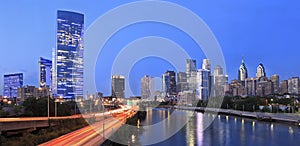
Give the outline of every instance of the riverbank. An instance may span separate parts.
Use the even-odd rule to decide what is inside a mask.
[[[278,122],[290,124],[295,125],[300,127],[300,116],[298,115],[293,114],[273,113],[252,112],[241,111],[226,109],[207,108],[201,107],[188,107],[178,106],[174,106],[175,109],[186,110],[195,111],[204,113],[205,112],[215,113],[217,114],[230,115],[248,118],[255,119],[259,120],[259,121]]]

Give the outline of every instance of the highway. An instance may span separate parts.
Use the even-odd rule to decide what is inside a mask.
[[[51,146],[56,145],[54,146],[70,145],[74,146],[75,145],[88,145],[86,146],[95,145],[99,145],[105,141],[108,138],[118,129],[125,123],[127,118],[133,116],[136,112],[137,110],[132,109],[128,110],[122,110],[125,112],[115,111],[107,112],[101,115],[103,116],[104,114],[105,120],[102,116],[102,120],[99,121],[89,126],[80,129],[57,138],[49,141],[39,145],[42,146]],[[104,122],[104,137],[103,134],[103,120]]]

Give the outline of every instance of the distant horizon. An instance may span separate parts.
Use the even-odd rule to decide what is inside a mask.
[[[300,62],[296,61],[300,52],[299,48],[300,16],[300,2],[296,0],[292,0],[288,2],[280,1],[259,1],[257,0],[245,2],[221,1],[208,1],[206,2],[194,1],[185,2],[176,0],[170,0],[173,2],[189,9],[202,18],[214,34],[222,49],[226,65],[221,67],[226,69],[226,73],[229,77],[229,82],[237,78],[237,74],[242,58],[244,58],[249,77],[256,77],[256,68],[261,62],[266,70],[266,76],[269,77],[275,74],[279,75],[281,81],[300,76],[300,71],[296,66],[300,66]],[[52,48],[56,48],[56,14],[58,10],[67,10],[84,14],[85,20],[85,31],[97,19],[106,12],[118,6],[129,3],[126,1],[94,1],[90,3],[79,1],[71,5],[66,1],[37,2],[32,0],[36,4],[34,5],[27,1],[20,1],[17,6],[15,1],[6,2],[0,5],[0,17],[5,19],[0,25],[0,32],[5,35],[0,35],[0,40],[2,53],[0,55],[0,95],[3,94],[3,80],[4,74],[8,74],[20,72],[24,74],[24,85],[31,85],[38,86],[38,60],[40,56],[52,60]],[[158,36],[167,38],[177,43],[186,50],[190,57],[196,59],[197,63],[197,68],[201,68],[202,59],[206,58],[201,48],[186,34],[177,28],[165,24],[147,22],[131,25],[115,33],[107,42],[103,49],[103,54],[98,56],[96,71],[97,90],[104,93],[104,95],[110,95],[110,72],[113,59],[124,46],[138,38],[149,36]],[[165,60],[157,58],[149,57],[140,61],[131,69],[130,84],[134,94],[139,94],[140,84],[140,77],[147,74],[156,77],[161,77],[162,73],[169,69],[175,69],[172,65]],[[154,67],[156,70],[149,70]],[[176,71],[185,71],[185,69]]]

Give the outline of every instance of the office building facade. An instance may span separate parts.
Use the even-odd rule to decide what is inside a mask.
[[[186,72],[180,72],[178,73],[177,74],[177,86],[176,90],[177,88],[177,93],[185,91],[189,90],[188,89],[187,75]]]
[[[299,88],[300,86],[299,77],[295,77],[288,79],[288,93],[295,95],[299,94]]]
[[[223,68],[221,66],[217,65],[214,69],[213,84],[213,96],[216,97],[224,97],[225,95],[226,86],[228,83],[228,76],[223,74]]]
[[[142,78],[141,79],[141,96],[142,100],[154,100],[155,93],[153,92],[155,92],[154,89],[154,81],[153,77],[151,77],[147,75]]]
[[[166,73],[162,75],[162,90],[166,96],[175,96],[177,95],[176,88],[176,73],[173,71],[166,71]]]
[[[277,74],[273,75],[270,77],[271,82],[272,80],[273,86],[274,94],[279,94],[280,93],[279,86],[279,75],[275,75]]]
[[[14,74],[10,74],[4,75],[4,84],[3,97],[5,98],[16,99],[18,96],[18,88],[21,88],[23,85],[23,73],[18,73]]]
[[[53,54],[54,58],[53,69],[53,77],[52,92],[58,96],[62,96],[63,98],[68,99],[83,98],[83,54],[84,48],[83,44],[84,26],[84,16],[83,14],[67,11],[63,11],[59,10],[57,13],[57,46]]]
[[[52,61],[44,58],[40,57],[39,62],[39,87],[42,88],[49,87],[51,90],[52,80]]]
[[[120,75],[113,75],[112,78],[112,83],[111,87],[112,91],[112,97],[123,98],[125,98],[125,77]]]
[[[197,72],[197,83],[196,96],[198,100],[207,100],[209,97],[210,78],[210,71],[208,70],[203,69],[199,69]]]

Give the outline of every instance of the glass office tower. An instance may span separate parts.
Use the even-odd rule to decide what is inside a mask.
[[[54,50],[53,56],[54,60],[53,78],[52,92],[58,96],[61,96],[66,99],[75,99],[75,97],[79,98],[83,98],[83,54],[84,48],[83,44],[84,26],[84,16],[83,14],[67,11],[63,11],[59,10],[57,13],[57,46]]]
[[[49,87],[51,90],[52,74],[52,61],[44,58],[40,57],[39,62],[39,87],[42,88]]]
[[[12,98],[17,98],[18,96],[18,88],[22,87],[23,85],[23,73],[18,73],[14,74],[10,74],[4,75],[4,91],[3,96],[7,98],[14,99]]]

